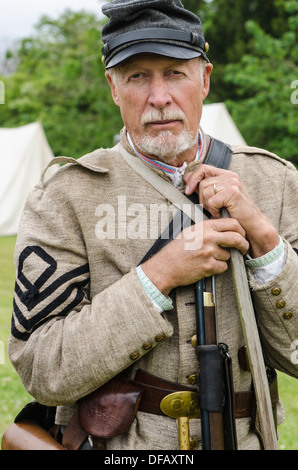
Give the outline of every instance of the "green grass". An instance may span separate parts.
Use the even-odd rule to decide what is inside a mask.
[[[7,351],[7,346],[9,337],[15,274],[13,259],[16,237],[0,237],[0,346],[4,346],[4,358],[0,350],[0,436],[2,436],[4,431],[18,413],[25,403],[32,400],[30,396],[24,389],[17,375],[8,358]],[[298,422],[297,418],[298,414],[297,385],[296,380],[283,374],[279,373],[279,388],[280,396],[286,411],[286,420],[278,429],[280,434],[279,447],[282,450],[298,450]]]
[[[8,358],[7,349],[10,327],[15,274],[13,259],[13,255],[16,237],[0,237],[0,343],[2,347],[4,343],[4,359],[1,353],[0,360],[0,437],[8,425],[12,423],[14,418],[24,404],[32,399],[24,389],[17,375]]]
[[[278,373],[279,383],[279,394],[285,410],[286,419],[285,422],[280,425],[278,429],[280,435],[279,444],[279,450],[298,450],[298,406],[297,393],[298,389],[297,384],[297,380],[284,374]]]

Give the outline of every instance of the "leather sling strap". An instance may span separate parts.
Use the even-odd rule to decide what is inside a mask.
[[[230,165],[232,155],[232,151],[231,147],[223,142],[216,139],[210,136],[210,141],[209,146],[206,157],[204,163],[210,165],[214,166],[221,169],[228,169]]]

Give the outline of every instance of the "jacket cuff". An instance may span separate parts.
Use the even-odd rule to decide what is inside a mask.
[[[172,301],[170,297],[165,297],[156,287],[146,275],[142,269],[139,265],[136,270],[139,278],[146,292],[153,303],[160,313],[164,311],[173,310],[173,305]]]
[[[284,266],[286,258],[286,254],[285,243],[280,236],[280,242],[273,250],[258,258],[253,259],[248,255],[246,256],[247,260],[244,262],[253,275],[256,280],[260,285],[265,284],[275,278],[282,270]]]

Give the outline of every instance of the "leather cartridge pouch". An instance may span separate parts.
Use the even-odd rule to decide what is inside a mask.
[[[143,390],[129,381],[126,375],[120,374],[90,394],[78,401],[78,417],[81,427],[90,435],[94,438],[107,439],[121,434],[127,431],[135,417]]]

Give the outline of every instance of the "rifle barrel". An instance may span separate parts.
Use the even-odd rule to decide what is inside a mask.
[[[205,331],[204,310],[204,279],[198,281],[196,285],[196,304],[197,326],[197,337],[198,345],[205,345],[206,343]],[[202,436],[203,450],[210,450],[211,448],[210,442],[211,442],[210,438],[209,411],[201,409],[201,426]]]

